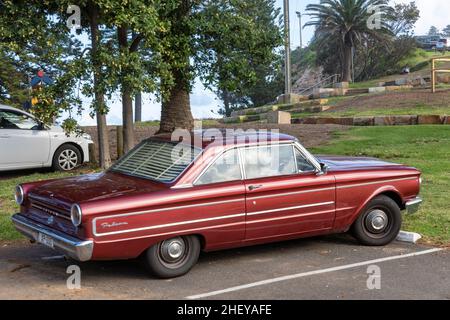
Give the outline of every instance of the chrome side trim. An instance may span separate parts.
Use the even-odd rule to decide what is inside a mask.
[[[284,216],[280,217],[264,219],[262,219],[251,221],[246,222],[246,224],[254,224],[263,222],[274,221],[282,220],[300,217],[312,216],[319,215],[327,213],[331,213],[335,211],[336,210],[328,210],[324,211],[321,211],[317,212],[300,214]]]
[[[214,221],[218,220],[229,219],[245,216],[245,213],[241,213],[239,214],[210,218],[202,219],[186,221],[161,225],[158,225],[140,228],[130,229],[128,229],[117,231],[106,233],[97,233],[95,226],[94,224],[94,228],[93,231],[94,235],[98,237],[111,235],[118,234],[135,232],[149,230],[164,228],[172,227],[177,226],[184,225]]]
[[[340,189],[344,189],[358,187],[372,185],[384,183],[389,182],[410,181],[408,180],[417,180],[417,178],[415,177],[410,177],[406,178],[402,178],[386,180],[382,180],[371,182],[356,184],[342,186],[338,186],[335,188]]]
[[[94,247],[93,241],[86,241],[78,239],[35,222],[19,214],[15,214],[11,219],[17,230],[33,241],[38,241],[40,233],[50,237],[54,242],[54,246],[56,250],[61,251],[65,254],[79,261],[87,261],[91,260]]]
[[[255,212],[251,212],[247,214],[249,216],[260,215],[275,212],[285,211],[297,209],[307,208],[316,207],[320,206],[331,205],[335,203],[334,201],[330,201],[330,202],[317,203],[305,205],[289,207],[274,209],[262,211]]]
[[[326,188],[316,189],[300,191],[286,193],[282,193],[273,195],[257,196],[253,197],[248,197],[247,200],[254,200],[270,198],[278,197],[282,197],[286,196],[302,194],[318,192],[324,191],[335,190],[335,187],[330,187]]]
[[[407,202],[406,202],[405,206],[408,214],[414,214],[419,210],[420,206],[423,202],[423,199],[419,197],[416,197],[416,198]]]

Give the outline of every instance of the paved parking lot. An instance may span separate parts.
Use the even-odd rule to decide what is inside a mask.
[[[386,299],[450,299],[450,251],[396,242],[383,248],[361,247],[349,236],[342,235],[299,240],[260,246],[203,254],[197,266],[186,276],[170,280],[159,280],[148,277],[139,261],[103,262],[81,263],[81,290],[69,290],[66,285],[67,267],[76,262],[54,257],[56,253],[41,246],[28,244],[6,245],[0,248],[0,299],[194,299]],[[367,273],[368,267],[380,270],[380,278],[372,277]],[[368,278],[373,287],[380,283],[381,288],[370,290],[367,285]]]

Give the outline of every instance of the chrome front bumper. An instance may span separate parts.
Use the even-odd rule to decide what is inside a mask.
[[[12,221],[14,224],[16,229],[27,237],[34,241],[39,242],[39,234],[42,234],[53,240],[53,249],[61,252],[70,257],[79,261],[87,261],[91,260],[94,246],[93,241],[84,241],[70,236],[37,223],[19,214],[17,214],[12,217]]]
[[[416,213],[419,209],[423,201],[422,198],[418,197],[415,198],[407,202],[406,202],[405,206],[408,214],[412,214]]]

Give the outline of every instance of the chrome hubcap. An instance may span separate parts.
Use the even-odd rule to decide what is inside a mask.
[[[76,153],[72,150],[68,149],[63,151],[62,151],[58,159],[59,164],[62,169],[67,171],[70,170],[74,169],[77,165],[78,161],[78,157]]]
[[[383,211],[378,209],[372,211],[367,215],[366,222],[366,228],[372,233],[381,233],[387,228],[389,220],[387,214]]]
[[[173,264],[178,262],[183,259],[186,249],[186,245],[183,239],[181,238],[175,238],[173,239],[167,240],[162,243],[160,249],[161,258],[167,263]]]

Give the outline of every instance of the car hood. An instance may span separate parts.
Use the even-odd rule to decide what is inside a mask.
[[[398,168],[403,165],[388,162],[380,160],[375,158],[361,157],[354,157],[332,156],[317,156],[318,161],[327,165],[331,171],[336,170],[350,170],[367,169],[374,168],[372,169],[381,168],[393,167]]]
[[[165,185],[148,180],[132,177],[117,173],[111,172],[105,172],[105,173],[85,175],[81,176],[61,179],[50,181],[31,190],[30,195],[46,202],[54,202],[55,205],[69,204],[92,201],[123,196],[153,192],[165,189]]]

